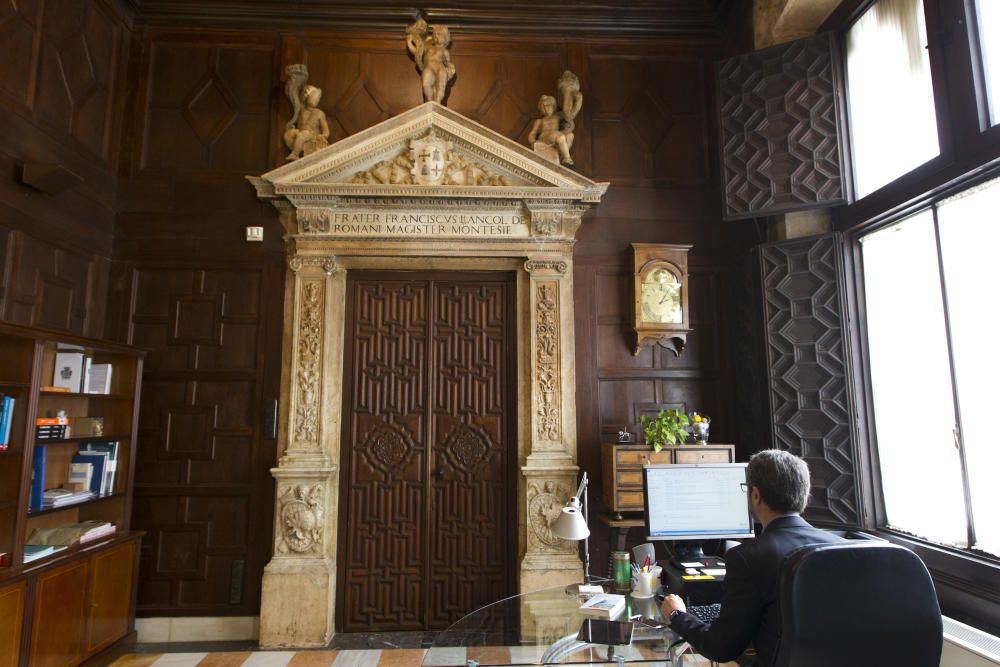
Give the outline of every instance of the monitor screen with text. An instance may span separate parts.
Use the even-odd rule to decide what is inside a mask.
[[[643,477],[646,498],[645,521],[648,540],[662,540],[741,539],[754,537],[752,516],[749,511],[745,487],[747,463],[720,463],[716,464],[669,464],[644,466]]]

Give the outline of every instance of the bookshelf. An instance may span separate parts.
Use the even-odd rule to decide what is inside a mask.
[[[13,626],[0,635],[0,655],[14,656],[0,665],[48,664],[51,659],[70,665],[94,658],[133,633],[136,575],[141,534],[130,530],[135,444],[143,352],[128,346],[0,322],[0,555],[0,600],[7,606],[22,605]],[[26,551],[42,551],[53,530],[88,521],[99,522],[98,538],[56,549],[51,553],[26,561]],[[45,632],[54,623],[63,627],[69,618],[69,632]]]

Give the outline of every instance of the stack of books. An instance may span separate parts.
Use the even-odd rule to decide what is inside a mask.
[[[48,546],[65,547],[83,544],[95,541],[114,534],[118,528],[108,521],[90,520],[77,523],[69,523],[53,528],[35,528],[27,539],[26,549],[30,546],[36,548]]]
[[[36,440],[47,440],[64,439],[69,437],[69,421],[68,417],[40,417],[35,419],[36,425]]]
[[[24,548],[24,563],[26,564],[38,559],[51,555],[67,548],[64,546],[39,546],[26,544]]]
[[[42,506],[43,509],[52,509],[74,504],[95,498],[95,495],[91,490],[73,491],[61,488],[52,488],[44,491],[43,495]]]
[[[590,598],[579,607],[579,612],[585,615],[608,619],[613,619],[621,613],[626,604],[625,595],[601,593]]]

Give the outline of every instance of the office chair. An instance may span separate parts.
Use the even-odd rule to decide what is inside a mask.
[[[787,556],[780,569],[778,597],[781,631],[775,667],[875,666],[896,665],[939,667],[943,641],[941,614],[932,580],[922,561],[912,552],[902,547],[880,542],[851,542],[803,546]]]

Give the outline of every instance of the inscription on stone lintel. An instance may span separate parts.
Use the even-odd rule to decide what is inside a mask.
[[[460,213],[447,211],[440,212],[349,211],[322,209],[303,210],[299,209],[300,231],[307,233],[354,237],[471,237],[522,238],[530,236],[530,228],[523,214],[504,211],[496,211]]]

